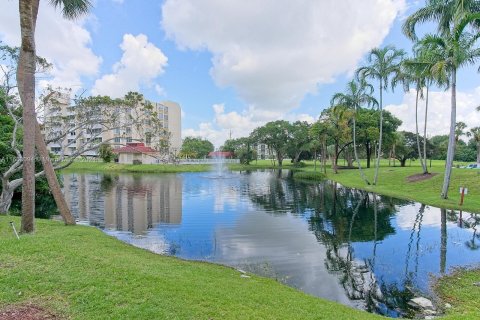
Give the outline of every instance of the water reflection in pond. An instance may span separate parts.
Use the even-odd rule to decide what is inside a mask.
[[[408,201],[369,194],[353,189],[345,188],[333,182],[315,183],[301,183],[290,178],[288,171],[257,171],[244,173],[233,173],[221,178],[205,173],[190,173],[174,175],[136,175],[64,174],[65,191],[74,214],[82,221],[98,227],[126,242],[160,253],[169,254],[184,258],[206,260],[229,265],[276,279],[311,294],[360,308],[394,317],[408,315],[406,302],[416,294],[429,294],[429,276],[443,274],[454,266],[464,266],[479,262],[480,253],[476,226],[480,219],[474,214],[443,210]]]

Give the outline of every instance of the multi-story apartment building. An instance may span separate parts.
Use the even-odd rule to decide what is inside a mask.
[[[260,143],[256,145],[257,159],[261,159],[262,160],[267,159],[271,159],[275,157],[274,153],[269,149],[267,145],[263,143]]]
[[[70,105],[70,92],[56,92],[49,99],[50,103],[45,104],[43,112],[43,132],[47,141],[60,137],[54,141],[48,143],[49,150],[55,154],[69,156],[79,152],[84,156],[97,156],[99,151],[95,148],[91,149],[85,146],[97,145],[103,142],[108,143],[115,147],[120,147],[132,143],[143,143],[147,146],[158,150],[161,145],[166,146],[164,142],[168,139],[169,153],[178,154],[181,147],[181,108],[179,104],[169,101],[152,103],[152,110],[146,111],[139,107],[140,115],[135,108],[121,107],[117,108],[110,106],[104,108],[100,107],[80,107]],[[163,128],[159,132],[158,128]]]

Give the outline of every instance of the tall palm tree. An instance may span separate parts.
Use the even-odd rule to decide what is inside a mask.
[[[453,25],[457,22],[461,20],[467,15],[480,12],[480,1],[476,0],[427,0],[425,6],[419,9],[408,17],[405,21],[402,27],[403,33],[410,39],[415,41],[418,40],[416,33],[416,25],[431,22],[437,22],[437,31],[441,36],[445,36],[449,34]],[[469,22],[477,29],[480,27],[480,21],[473,20]]]
[[[23,110],[23,125],[24,129],[23,144],[23,174],[24,182],[22,188],[22,213],[21,232],[34,232],[35,194],[35,170],[34,166],[35,146],[36,141],[44,144],[43,138],[35,137],[39,135],[35,111],[35,74],[36,60],[35,33],[37,18],[39,7],[39,0],[19,0],[19,6],[21,37],[21,43],[19,60],[17,70],[17,79],[19,94],[22,102]],[[49,0],[53,6],[61,8],[64,17],[71,19],[87,12],[91,5],[89,0]],[[46,168],[47,178],[49,182],[54,180],[48,177],[48,173],[54,174],[53,169],[50,162],[42,159],[49,155],[43,154],[46,148],[40,148],[42,152],[41,157]],[[55,179],[57,186],[59,182]]]
[[[474,64],[480,57],[480,50],[476,47],[479,33],[472,34],[466,31],[467,26],[471,25],[472,22],[480,19],[480,14],[468,14],[452,27],[451,31],[444,36],[432,35],[426,35],[419,43],[430,51],[433,57],[434,62],[431,68],[432,76],[444,82],[449,79],[451,91],[451,111],[449,140],[447,154],[446,168],[441,195],[442,199],[447,199],[455,150],[456,108],[456,91],[457,73],[458,69],[466,65]]]
[[[469,132],[468,131],[467,136],[472,137],[472,138],[476,144],[477,152],[477,164],[480,164],[480,127],[473,127],[475,128],[471,128]]]
[[[338,104],[344,105],[348,108],[353,109],[354,112],[352,116],[353,124],[353,143],[354,153],[355,159],[359,168],[361,178],[365,181],[368,186],[370,183],[363,171],[359,159],[357,150],[356,139],[356,117],[357,109],[365,106],[378,105],[378,103],[372,95],[374,90],[372,85],[368,84],[364,79],[358,80],[351,80],[347,85],[346,89],[344,93],[337,93],[332,97],[331,102],[331,106]]]
[[[368,78],[378,80],[379,88],[379,108],[380,112],[379,137],[376,165],[373,184],[376,185],[378,178],[379,167],[382,148],[383,128],[383,91],[388,90],[389,86],[393,91],[395,82],[391,80],[395,78],[400,74],[400,65],[405,53],[403,50],[399,50],[392,46],[387,46],[383,48],[375,48],[370,51],[367,59],[368,65],[359,68],[356,73],[358,79],[366,79]]]

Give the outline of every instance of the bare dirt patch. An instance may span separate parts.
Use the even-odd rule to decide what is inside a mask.
[[[415,182],[427,180],[432,178],[437,175],[439,174],[437,173],[429,173],[425,174],[421,173],[419,174],[415,174],[410,176],[406,178],[407,182]]]
[[[39,306],[32,304],[25,305],[21,305],[9,306],[5,308],[0,310],[0,319],[5,320],[57,320],[61,319],[61,318]]]

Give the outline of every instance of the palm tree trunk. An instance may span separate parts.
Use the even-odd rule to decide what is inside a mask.
[[[36,57],[34,35],[35,30],[32,16],[33,14],[33,5],[32,1],[19,1],[19,6],[21,33],[21,44],[20,53],[17,70],[17,78],[18,88],[23,108],[23,127],[24,131],[23,136],[23,177],[24,181],[22,187],[22,206],[21,231],[29,233],[34,231],[35,195],[35,125],[36,121],[35,108],[35,76],[34,78],[36,64],[35,57]]]
[[[49,155],[48,150],[42,135],[38,122],[36,122],[36,126],[35,139],[36,147],[41,159],[44,169],[47,180],[52,194],[55,200],[58,210],[64,221],[66,225],[75,225],[75,220],[68,206],[64,196],[62,192]]]
[[[456,69],[453,69],[452,72],[451,95],[451,118],[449,140],[447,152],[446,167],[442,189],[441,198],[446,199],[448,198],[448,190],[450,182],[454,156],[455,150],[455,137],[456,115]]]
[[[420,146],[419,132],[418,125],[418,103],[420,90],[417,86],[416,95],[415,114],[416,134],[416,138],[418,154],[424,175],[426,172],[426,167],[424,163]]]
[[[477,164],[480,164],[480,141],[478,141],[477,144]]]
[[[424,173],[426,174],[428,173],[427,160],[427,151],[426,153],[427,145],[427,129],[428,109],[428,105],[429,91],[429,87],[427,83],[426,90],[426,95],[425,114],[424,124],[423,145],[423,160],[425,164]]]
[[[382,147],[383,129],[383,104],[382,97],[383,99],[382,90],[382,80],[380,80],[380,102],[379,106],[380,110],[379,135],[379,141],[377,155],[374,179],[373,185],[377,184],[380,161]]]
[[[361,163],[360,163],[357,151],[356,140],[356,116],[357,110],[356,106],[355,106],[353,118],[353,144],[355,160],[357,163],[361,177],[365,182],[368,185],[370,185],[370,183],[364,173],[361,166]]]

